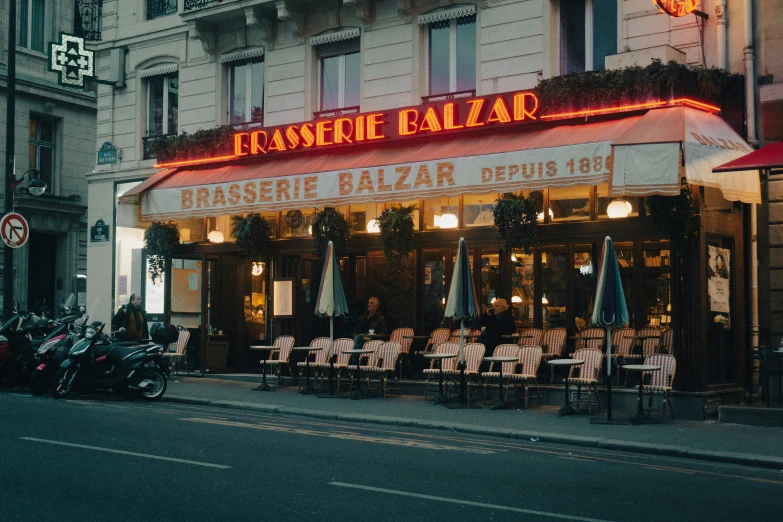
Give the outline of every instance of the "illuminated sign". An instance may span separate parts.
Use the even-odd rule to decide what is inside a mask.
[[[665,13],[673,17],[680,17],[685,16],[695,11],[698,6],[698,0],[653,0],[654,3]]]
[[[238,132],[234,136],[234,153],[236,157],[273,154],[308,148],[318,149],[334,146],[385,141],[424,135],[436,135],[455,131],[500,126],[537,120],[538,100],[534,93],[525,91],[482,97],[464,98],[393,110],[337,116],[296,124]]]
[[[94,53],[84,48],[84,39],[67,33],[60,33],[61,43],[50,43],[49,66],[50,71],[59,73],[59,80],[62,85],[83,87],[85,77],[94,78]]]

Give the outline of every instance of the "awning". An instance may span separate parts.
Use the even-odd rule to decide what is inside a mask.
[[[684,176],[688,183],[720,189],[727,200],[751,203],[761,203],[760,182],[758,174],[714,174],[713,168],[724,163],[741,157],[753,149],[721,118],[714,114],[686,107],[673,107],[650,110],[627,132],[614,142],[614,168],[611,191],[613,195],[643,196],[656,194],[675,195],[680,192],[680,179]]]
[[[783,168],[783,142],[776,142],[767,145],[755,151],[741,157],[737,159],[713,168],[713,172],[730,172],[754,170]]]
[[[141,212],[143,220],[153,220],[198,217],[362,203],[415,200],[438,197],[542,189],[553,186],[594,185],[610,181],[611,172],[611,144],[634,126],[642,117],[634,116],[618,120],[584,124],[566,125],[535,131],[469,135],[454,134],[440,139],[400,142],[386,146],[368,146],[360,150],[334,150],[326,153],[314,151],[288,156],[266,157],[252,164],[195,167],[157,173],[126,195],[141,194]]]

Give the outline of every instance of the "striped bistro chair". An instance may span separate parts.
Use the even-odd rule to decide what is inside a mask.
[[[400,355],[399,359],[399,379],[402,379],[403,359],[407,359],[409,370],[410,368],[410,349],[413,339],[411,338],[414,334],[413,328],[404,327],[402,328],[397,328],[393,330],[390,337],[390,341],[397,342],[399,345],[399,351]]]
[[[661,367],[660,371],[652,372],[643,372],[642,377],[642,392],[649,391],[648,410],[652,410],[652,404],[653,394],[658,392],[663,394],[662,406],[661,411],[665,420],[667,403],[672,420],[674,418],[673,409],[671,404],[670,395],[671,390],[676,371],[676,360],[673,355],[665,354],[654,354],[645,358],[644,363]]]
[[[605,338],[605,332],[603,328],[598,328],[592,327],[584,330],[579,336],[583,337],[591,339],[579,340],[576,341],[576,349],[585,348],[595,348],[599,350],[604,350]]]
[[[472,384],[477,385],[479,376],[479,368],[485,353],[485,346],[480,343],[466,343],[464,346],[465,370],[465,376],[469,386]],[[444,369],[444,379],[449,385],[454,384],[455,389],[459,390],[459,384],[461,376],[461,372],[458,367],[459,358],[453,369]]]
[[[672,351],[673,349],[673,337],[674,331],[670,327],[662,332],[660,339],[660,343],[658,349],[658,353],[667,354],[673,355]]]
[[[522,331],[519,341],[519,346],[540,346],[542,343],[543,334],[543,330],[538,328],[529,328]]]
[[[561,358],[566,343],[567,331],[563,326],[558,328],[549,329],[544,332],[541,345],[543,350],[542,359],[546,361],[553,359]],[[554,382],[554,366],[550,366],[550,383]]]
[[[333,347],[333,355],[335,358],[334,368],[337,382],[337,393],[339,393],[339,389],[341,384],[344,379],[343,374],[347,372],[347,368],[350,362],[350,358],[351,354],[343,353],[344,350],[350,350],[354,348],[354,341],[350,338],[338,338],[340,339],[335,339]],[[328,380],[329,365],[327,361],[325,370],[320,368],[318,374],[322,379],[324,374]],[[349,379],[349,386],[350,384],[350,377]]]
[[[539,404],[543,404],[543,398],[540,391],[537,379],[537,374],[540,364],[542,356],[542,350],[540,346],[521,346],[519,352],[519,361],[520,369],[519,373],[514,373],[509,376],[508,380],[515,383],[521,390],[520,396],[523,398],[525,409],[528,405],[528,387],[531,382],[534,384]]]
[[[626,359],[631,363],[640,364],[645,357],[655,354],[659,345],[661,331],[655,328],[648,327],[637,330],[636,335],[639,336],[651,336],[651,338],[643,340],[641,343],[641,353],[636,352],[629,355]],[[626,385],[627,383],[627,372],[626,374]]]
[[[361,370],[365,374],[367,381],[367,385],[366,390],[371,390],[370,385],[372,377],[377,377],[379,381],[379,388],[381,389],[382,397],[386,397],[388,377],[393,377],[397,394],[401,396],[399,382],[395,373],[398,359],[400,354],[400,346],[398,342],[394,341],[382,342],[376,353],[376,364],[371,366],[362,366]]]
[[[309,366],[311,372],[315,372],[315,365],[328,362],[328,356],[331,339],[328,337],[318,337],[311,341],[310,346],[314,348],[321,348],[320,351],[307,352],[306,358],[311,359]],[[308,365],[307,361],[297,362],[300,376],[299,381],[299,389],[301,389],[303,376],[307,369]]]
[[[172,343],[168,347],[174,346],[174,351],[168,351],[163,353],[164,358],[171,361],[171,366],[175,371],[178,376],[177,367],[177,360],[185,360],[185,352],[191,334],[188,330],[181,326],[177,326],[178,334],[178,339],[176,343]],[[187,362],[185,366],[188,373],[187,366]]]
[[[588,413],[591,413],[590,389],[592,389],[599,412],[600,410],[600,401],[597,392],[597,386],[602,366],[603,355],[600,349],[594,348],[583,348],[575,351],[572,355],[572,359],[584,360],[584,365],[571,367],[569,373],[569,381],[573,384],[577,384],[577,399],[572,403],[576,408],[583,402],[586,402],[588,409]],[[587,387],[587,398],[583,401],[581,398],[581,389],[583,385]]]
[[[275,369],[275,373],[277,377],[277,382],[276,386],[279,390],[281,383],[281,371],[283,366],[288,367],[289,376],[292,377],[292,372],[290,364],[290,357],[295,340],[293,336],[284,335],[276,338],[273,344],[275,348],[271,350],[269,355],[270,359],[266,361],[261,361],[262,365],[265,362],[270,365]],[[271,359],[274,355],[275,359]]]
[[[361,371],[365,371],[365,367],[372,367],[377,365],[378,350],[384,342],[380,340],[369,340],[363,344],[362,349],[374,350],[373,352],[361,357],[362,358],[366,357],[367,359],[366,364],[361,365],[361,358],[358,362],[361,366]],[[354,375],[358,378],[357,371],[357,364],[347,364],[346,369],[351,375],[349,382],[349,392],[353,389]],[[359,382],[357,378],[357,386]]]
[[[481,373],[483,384],[483,389],[482,402],[486,402],[487,389],[491,380],[497,380],[499,385],[500,371],[495,371],[495,362],[490,365],[489,371]],[[520,348],[517,344],[501,344],[495,347],[492,355],[496,356],[519,357]],[[508,382],[512,380],[517,368],[517,362],[503,362],[502,365],[502,371],[506,384],[505,383],[507,393]]]
[[[611,340],[612,344],[612,354],[613,362],[618,368],[617,372],[618,376],[618,384],[619,382],[619,367],[622,362],[617,362],[621,360],[627,360],[632,353],[634,342],[632,338],[635,334],[635,329],[626,327],[617,329],[612,332]],[[626,381],[627,379],[627,371],[626,373]]]
[[[436,346],[444,342],[448,341],[449,336],[451,332],[446,328],[437,328],[431,332],[430,336],[424,350],[424,353],[428,353],[433,350],[434,350]]]
[[[436,385],[439,378],[439,362],[434,359],[430,361],[430,368],[422,370],[425,377],[425,401],[427,397],[430,384],[430,379],[434,379]],[[432,353],[452,353],[458,355],[459,349],[459,343],[447,342],[441,342],[435,346]],[[440,360],[442,367],[444,376],[447,375],[447,371],[456,368],[458,358],[453,358]]]
[[[317,338],[327,340],[323,350],[317,353],[315,361],[310,363],[310,368],[314,375],[315,379],[315,388],[320,390],[320,383],[324,379],[328,380],[330,368],[328,338]],[[339,376],[341,369],[339,362],[339,356],[342,349],[353,349],[353,340],[346,338],[339,338],[334,340],[332,347],[332,356],[335,361],[334,367],[335,375],[338,379],[339,385]],[[348,358],[349,354],[345,354],[344,358]],[[347,366],[347,361],[342,367]]]

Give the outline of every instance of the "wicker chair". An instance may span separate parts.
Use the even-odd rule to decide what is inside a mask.
[[[644,364],[654,365],[660,367],[660,371],[652,372],[643,372],[642,377],[642,392],[649,392],[648,406],[648,410],[652,409],[653,393],[663,393],[663,398],[661,411],[665,420],[667,403],[672,420],[674,418],[673,409],[671,403],[670,394],[676,371],[676,360],[673,355],[665,354],[654,354],[645,358]]]
[[[178,341],[168,346],[174,345],[175,349],[173,352],[165,352],[162,354],[166,360],[171,360],[170,364],[178,376],[177,365],[177,360],[185,360],[185,352],[191,334],[188,330],[181,326],[177,326],[178,334]],[[186,363],[186,372],[188,367]]]
[[[317,348],[321,349],[317,351],[308,351],[306,357],[307,359],[314,358],[314,360],[309,363],[306,361],[298,362],[297,366],[299,369],[300,378],[299,379],[299,390],[302,386],[302,377],[309,365],[310,371],[314,373],[316,364],[325,364],[328,360],[329,348],[332,340],[328,337],[319,337],[312,340],[309,347]]]
[[[350,338],[339,338],[334,341],[333,350],[333,355],[336,357],[334,367],[337,378],[337,393],[339,393],[340,385],[344,379],[343,375],[349,364],[351,355],[347,353],[343,353],[344,350],[350,350],[354,348],[354,341]],[[327,365],[326,372],[330,371]],[[349,380],[349,388],[350,386],[350,378],[347,376]]]
[[[292,370],[290,364],[290,356],[296,339],[292,336],[284,335],[276,338],[273,344],[275,348],[271,350],[269,355],[270,359],[266,361],[262,360],[262,364],[266,363],[271,365],[275,370],[277,381],[276,387],[279,389],[281,382],[281,375],[282,367],[286,366],[289,372],[289,376],[292,377]],[[275,359],[271,359],[273,355],[277,357]]]
[[[618,363],[619,359],[627,360],[632,353],[632,351],[634,344],[634,339],[630,338],[635,335],[635,329],[626,327],[617,329],[612,332],[611,340],[612,344],[612,353],[613,363],[615,363],[618,368],[618,384],[619,382],[619,368],[622,362]],[[626,373],[626,381],[627,379],[627,371]]]
[[[538,328],[529,328],[522,331],[519,341],[519,346],[540,346],[542,343],[543,334],[543,330]]]
[[[545,362],[551,359],[561,358],[566,343],[567,331],[563,326],[558,328],[549,329],[544,332],[541,345],[544,351],[542,354],[542,358]],[[554,381],[554,367],[550,366],[550,383]]]
[[[605,332],[603,328],[592,327],[584,330],[579,336],[587,338],[585,340],[576,340],[576,349],[585,348],[594,348],[600,350],[604,350],[605,340]]]
[[[371,366],[362,366],[361,369],[365,373],[367,385],[366,390],[371,390],[370,386],[372,377],[377,377],[379,381],[379,387],[382,393],[382,397],[386,397],[387,387],[387,383],[390,377],[394,378],[395,385],[398,395],[400,395],[400,386],[395,372],[400,352],[400,346],[398,342],[394,341],[388,341],[381,344],[375,353],[375,358],[376,364]]]
[[[658,353],[674,355],[672,352],[673,346],[674,329],[668,328],[661,333],[660,339],[660,343],[658,349]]]
[[[444,342],[447,342],[451,332],[446,328],[437,328],[431,332],[430,336],[424,350],[424,353],[428,353],[432,351],[438,345]]]
[[[499,385],[500,372],[495,370],[496,363],[492,362],[488,371],[481,373],[483,384],[482,402],[486,402],[487,389],[491,380],[497,380]],[[520,347],[516,344],[501,344],[495,347],[492,355],[500,357],[519,357]],[[502,365],[502,373],[505,380],[506,393],[503,395],[507,395],[508,383],[516,372],[518,362],[503,362]]]
[[[468,384],[478,384],[479,372],[479,368],[483,359],[485,351],[485,346],[480,343],[466,343],[464,346],[465,376]],[[457,364],[454,368],[444,369],[444,379],[449,385],[453,384],[455,389],[459,389],[459,381],[461,377],[461,372],[458,368],[458,357]]]
[[[373,352],[367,355],[367,361],[365,365],[361,365],[361,358],[357,361],[361,367],[361,371],[365,371],[365,368],[376,366],[378,358],[378,349],[385,343],[380,340],[369,340],[363,344],[362,349],[373,350]],[[353,389],[354,375],[358,377],[356,364],[347,364],[346,369],[351,375],[350,379],[349,392]],[[357,378],[357,387],[359,383]]]
[[[399,379],[402,379],[403,359],[407,359],[409,368],[410,370],[410,348],[412,344],[414,332],[413,328],[404,327],[402,328],[397,328],[393,330],[390,337],[390,341],[397,342],[399,345]]]
[[[543,400],[538,383],[537,374],[540,364],[542,356],[542,350],[540,346],[521,346],[519,352],[519,373],[513,373],[508,377],[508,381],[514,382],[521,392],[520,394],[526,409],[528,405],[528,388],[530,383],[534,384],[539,404],[543,404]]]
[[[572,355],[572,359],[583,360],[584,364],[580,366],[571,366],[569,373],[569,381],[573,384],[577,384],[577,398],[573,403],[574,407],[578,407],[582,402],[586,402],[588,409],[588,413],[591,413],[590,389],[592,389],[599,412],[600,410],[600,401],[597,392],[597,386],[602,364],[603,355],[600,349],[594,348],[583,348],[575,351]],[[587,398],[583,401],[581,397],[581,389],[583,385],[587,387]]]
[[[425,401],[427,397],[430,384],[430,379],[434,378],[436,383],[438,382],[440,371],[437,360],[434,359],[430,361],[430,367],[424,370],[423,373],[425,377]],[[447,342],[442,342],[437,344],[432,353],[437,353],[458,354],[459,348],[459,343]],[[441,359],[440,362],[442,364],[443,374],[445,376],[447,371],[455,368],[457,363],[457,357],[446,359]]]
[[[339,338],[334,340],[332,347],[332,357],[335,358],[334,369],[337,379],[339,392],[340,372],[347,366],[350,354],[342,354],[342,350],[349,350],[353,348],[355,342],[350,338]],[[331,367],[328,355],[328,347],[318,354],[323,354],[323,360],[317,358],[315,362],[311,362],[310,367],[315,376],[315,385],[316,389],[320,389],[320,384],[324,379],[328,380]]]

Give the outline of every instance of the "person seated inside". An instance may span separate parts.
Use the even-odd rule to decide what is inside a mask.
[[[370,297],[367,306],[367,312],[360,317],[354,336],[354,349],[361,349],[365,341],[364,336],[371,333],[383,335],[387,335],[389,331],[385,318],[379,313],[380,301],[378,297]]]
[[[504,340],[500,336],[514,334],[516,330],[515,321],[508,304],[506,300],[498,298],[492,304],[492,308],[485,314],[483,314],[480,320],[480,325],[482,332],[475,342],[484,344],[487,355],[491,354],[496,346],[505,342],[509,342],[513,343],[513,340]]]

